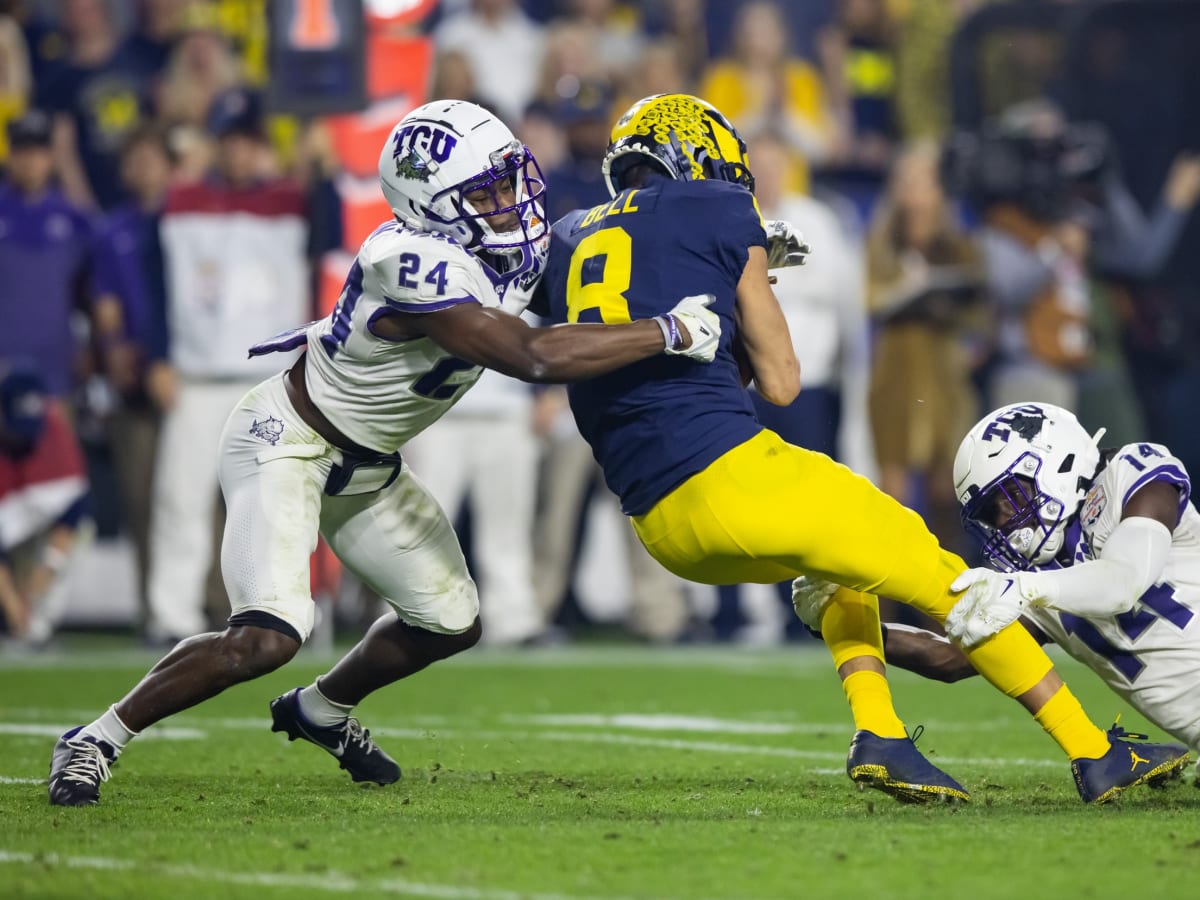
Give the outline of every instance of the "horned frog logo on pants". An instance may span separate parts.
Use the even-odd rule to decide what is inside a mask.
[[[285,426],[282,421],[272,416],[268,417],[262,421],[254,420],[249,432],[254,437],[275,446],[282,435]]]

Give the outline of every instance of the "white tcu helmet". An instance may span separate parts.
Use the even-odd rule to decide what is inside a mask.
[[[532,154],[495,115],[474,104],[458,100],[438,100],[414,109],[394,127],[380,155],[379,169],[382,191],[397,218],[414,229],[438,231],[469,249],[504,254],[521,252],[546,235],[548,228],[538,202],[544,194],[544,178]],[[464,194],[487,189],[499,208],[484,216],[469,203]],[[518,220],[513,229],[497,233],[488,219],[515,211]],[[506,181],[515,194],[515,202],[500,208],[495,187]]]
[[[986,416],[972,428],[960,445],[953,466],[954,483],[964,526],[980,543],[989,562],[1006,571],[1023,570],[1050,562],[1062,548],[1069,520],[1076,513],[1099,466],[1100,454],[1097,445],[1104,429],[1090,437],[1071,412],[1046,403],[1025,403],[1001,407]],[[1013,514],[1000,528],[996,524],[1004,502],[1010,503]]]

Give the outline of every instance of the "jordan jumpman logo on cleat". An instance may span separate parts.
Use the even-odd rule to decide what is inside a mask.
[[[1138,755],[1134,749],[1130,746],[1131,767],[1130,771],[1134,771],[1139,763],[1149,764],[1149,760],[1143,757]]]

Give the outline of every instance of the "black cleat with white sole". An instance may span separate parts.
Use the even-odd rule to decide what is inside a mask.
[[[289,741],[303,739],[321,748],[336,758],[341,768],[347,771],[355,782],[373,782],[383,786],[400,780],[401,770],[397,763],[373,742],[369,732],[352,716],[339,726],[319,727],[305,719],[299,705],[299,687],[271,701],[270,706],[273,723],[271,731],[286,733]]]

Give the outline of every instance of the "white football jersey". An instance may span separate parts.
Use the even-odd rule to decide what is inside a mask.
[[[1151,481],[1162,481],[1180,489],[1180,518],[1162,576],[1129,611],[1115,617],[1083,618],[1047,609],[1027,610],[1027,616],[1058,644],[1098,673],[1108,686],[1159,727],[1196,749],[1200,749],[1200,515],[1190,501],[1190,481],[1182,462],[1161,444],[1137,443],[1116,450],[1085,497],[1077,521],[1067,534],[1075,546],[1075,565],[1096,559],[1120,519],[1130,496]]]
[[[519,315],[528,304],[544,267],[548,236],[526,258],[526,271],[508,281],[494,281],[483,264],[461,245],[435,232],[417,232],[396,221],[381,225],[361,246],[335,308],[329,317],[273,339],[259,348],[280,349],[307,339],[306,385],[314,404],[348,439],[382,453],[392,453],[443,415],[479,379],[482,369],[455,357],[428,338],[392,342],[375,334],[371,325],[385,312],[430,313],[463,303],[477,303]]]

